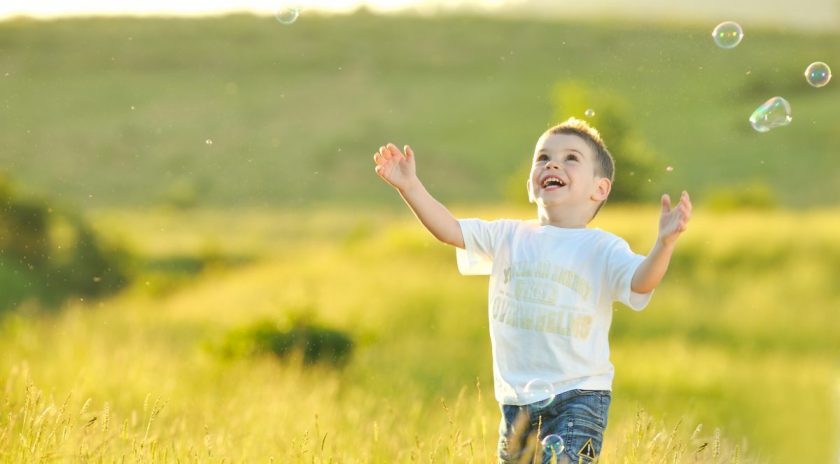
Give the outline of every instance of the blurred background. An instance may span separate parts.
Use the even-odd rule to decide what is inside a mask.
[[[372,153],[383,143],[412,144],[426,188],[460,217],[534,217],[524,188],[535,142],[544,129],[573,115],[600,129],[616,160],[617,176],[610,202],[592,225],[625,237],[637,253],[647,253],[656,237],[659,195],[689,190],[695,203],[694,218],[650,307],[638,314],[616,304],[611,343],[617,373],[603,462],[840,462],[840,117],[840,83],[810,86],[804,71],[814,61],[840,67],[840,2],[645,2],[533,0],[225,2],[26,2],[14,0],[0,4],[0,375],[5,400],[0,421],[0,458],[5,461],[75,460],[345,462],[493,462],[499,413],[493,397],[485,279],[458,276],[453,250],[429,237],[395,193],[373,173]],[[790,102],[792,121],[766,132],[754,130],[748,118],[775,95]],[[744,40],[731,49],[716,45],[711,32],[722,21],[738,21]]]

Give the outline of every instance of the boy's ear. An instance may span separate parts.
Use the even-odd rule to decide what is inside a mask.
[[[535,203],[536,201],[534,194],[531,187],[532,187],[532,183],[530,178],[526,181],[526,186],[528,194],[529,203]]]
[[[597,202],[601,202],[606,200],[611,190],[611,182],[607,177],[602,177],[597,179],[596,187],[591,197],[591,199]]]

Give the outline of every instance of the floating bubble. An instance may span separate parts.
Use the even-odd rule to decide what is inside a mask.
[[[565,443],[561,436],[556,434],[554,434],[545,436],[541,442],[543,449],[544,457],[551,458],[556,458],[559,462],[559,458],[565,449]]]
[[[768,100],[754,111],[749,119],[752,126],[757,132],[766,132],[774,128],[788,125],[792,120],[790,103],[782,97],[777,96]]]
[[[551,383],[540,379],[533,379],[526,384],[523,390],[525,394],[525,398],[527,402],[541,408],[550,405],[553,401],[555,396],[553,387]]]
[[[300,14],[300,10],[298,8],[290,7],[280,7],[275,14],[275,19],[280,23],[285,25],[289,25],[295,22],[298,18]]]
[[[205,142],[206,145],[211,145],[213,144],[213,140],[211,139],[206,139]]]
[[[666,169],[667,172],[673,172],[674,168],[671,166],[667,166]]]
[[[595,111],[592,109],[587,109],[586,111],[585,109],[584,115],[589,118],[591,118],[595,116]]]
[[[814,62],[807,67],[804,74],[807,82],[814,87],[822,87],[829,83],[832,76],[830,68],[825,62]]]
[[[712,33],[713,40],[718,47],[726,49],[730,49],[735,47],[740,43],[743,38],[743,31],[741,27],[738,23],[731,21],[726,21],[716,26]]]

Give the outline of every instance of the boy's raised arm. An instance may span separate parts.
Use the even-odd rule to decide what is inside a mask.
[[[416,166],[413,150],[406,144],[404,148],[404,154],[394,145],[389,143],[374,154],[374,160],[376,164],[375,171],[384,181],[396,189],[423,225],[440,241],[464,249],[464,239],[459,223],[451,213],[427,191],[416,175]]]
[[[644,294],[650,292],[660,283],[666,272],[677,240],[682,232],[686,230],[691,215],[692,207],[688,193],[683,191],[680,198],[680,202],[672,209],[669,195],[665,194],[661,197],[662,210],[659,223],[659,234],[653,249],[635,271],[631,283],[631,290],[636,293]]]

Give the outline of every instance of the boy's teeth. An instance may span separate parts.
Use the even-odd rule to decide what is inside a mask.
[[[551,186],[558,186],[562,187],[566,184],[561,180],[557,178],[549,178],[543,181],[543,187],[545,188]]]

